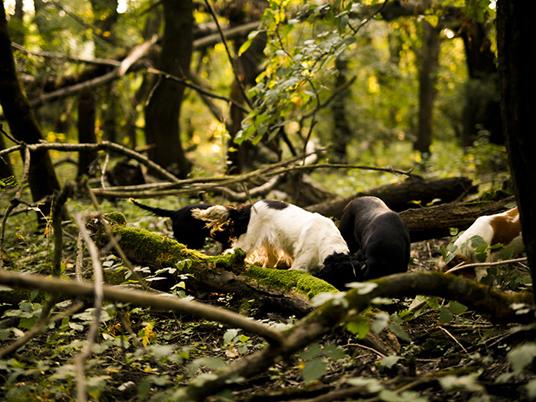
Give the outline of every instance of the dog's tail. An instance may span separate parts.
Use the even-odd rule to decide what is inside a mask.
[[[153,207],[146,205],[140,203],[132,198],[128,198],[130,199],[128,201],[139,207],[152,213],[157,216],[170,218],[174,216],[175,211]]]
[[[228,224],[230,216],[228,208],[224,206],[220,205],[216,205],[206,209],[194,208],[191,212],[192,216],[195,218],[206,222],[206,226],[210,229],[211,234],[221,231],[223,231]]]

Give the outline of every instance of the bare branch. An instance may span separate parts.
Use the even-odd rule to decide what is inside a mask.
[[[275,344],[281,343],[283,339],[280,333],[270,327],[238,314],[225,309],[200,303],[195,301],[180,299],[172,295],[166,296],[151,294],[140,290],[126,289],[115,286],[103,285],[103,292],[104,300],[135,304],[159,310],[168,310],[196,315],[206,319],[222,323],[232,328],[241,328],[248,332],[256,334]],[[94,284],[84,281],[76,281],[64,279],[49,278],[42,275],[24,274],[0,269],[0,283],[8,286],[42,290],[50,293],[73,297],[92,298],[94,294]]]

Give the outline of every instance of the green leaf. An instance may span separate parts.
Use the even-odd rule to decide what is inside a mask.
[[[530,364],[536,355],[536,343],[527,343],[522,345],[515,348],[509,352],[507,356],[510,363],[514,372],[514,373],[518,374],[522,372],[524,368]]]
[[[257,30],[250,32],[249,36],[248,34],[248,39],[242,44],[238,52],[238,56],[240,56],[249,49],[254,39],[261,31]]]
[[[459,377],[450,375],[439,379],[440,384],[444,389],[448,391],[454,389],[461,389],[466,390],[472,392],[481,392],[485,391],[485,388],[477,382],[477,378],[479,375],[479,373],[471,373],[471,374],[464,376]]]
[[[323,354],[327,357],[334,360],[339,360],[344,358],[347,356],[344,350],[340,347],[336,345],[332,344],[329,344],[325,346],[323,350]]]
[[[383,385],[376,379],[373,378],[356,377],[347,379],[346,382],[352,386],[361,387],[365,387],[366,390],[371,393],[375,393],[380,391],[384,389]]]
[[[390,322],[388,327],[398,338],[407,342],[411,342],[411,339],[409,335],[403,328],[401,324],[401,319],[397,316],[392,314]]]
[[[322,358],[318,358],[313,360],[305,362],[303,370],[303,377],[305,383],[309,383],[318,379],[324,375],[326,371],[326,363]]]
[[[314,343],[310,345],[309,345],[306,350],[301,353],[300,356],[303,360],[307,361],[312,360],[318,357],[323,355],[323,351],[318,343]]]
[[[402,359],[402,357],[401,356],[393,355],[389,355],[391,356],[387,356],[380,360],[378,363],[381,367],[385,367],[389,369],[393,367],[398,361]]]
[[[225,333],[223,337],[224,343],[224,345],[228,345],[232,343],[234,339],[238,334],[239,333],[239,329],[228,329]]]
[[[368,334],[370,328],[369,325],[368,320],[365,319],[359,316],[353,320],[347,323],[346,326],[347,330],[353,334],[357,336],[356,337],[360,339],[364,339]]]
[[[389,322],[389,314],[385,312],[381,311],[375,315],[375,316],[370,326],[372,331],[376,334],[379,334],[382,330],[386,328]]]
[[[464,305],[456,301],[452,301],[448,303],[448,308],[452,314],[457,315],[459,315],[467,311],[467,307]]]
[[[345,285],[350,288],[357,289],[357,293],[361,295],[364,295],[369,293],[373,290],[378,286],[376,283],[368,282],[352,282]]]
[[[453,317],[453,315],[451,311],[447,308],[446,307],[442,307],[440,310],[439,314],[439,318],[442,323],[448,323],[452,321]]]

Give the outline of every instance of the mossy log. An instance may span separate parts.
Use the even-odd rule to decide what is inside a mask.
[[[345,206],[353,199],[360,196],[375,196],[381,198],[389,207],[395,211],[403,211],[410,208],[414,208],[418,203],[425,205],[435,199],[439,199],[444,203],[453,201],[474,190],[471,180],[464,177],[458,177],[430,180],[426,180],[412,177],[400,183],[385,185],[366,191],[357,193],[351,196],[317,204],[305,208],[312,212],[317,212],[323,215],[333,217],[339,219]]]
[[[182,274],[190,274],[193,288],[216,291],[232,292],[249,298],[254,297],[266,304],[285,311],[291,314],[304,315],[312,310],[310,299],[320,293],[331,292],[337,292],[336,288],[324,281],[303,272],[265,268],[244,263],[244,254],[240,252],[216,256],[209,256],[199,251],[190,249],[170,238],[142,229],[130,227],[115,222],[111,227],[112,232],[117,238],[120,246],[129,260],[137,264],[149,267],[153,270],[169,267],[178,268],[176,276],[178,282],[178,276]],[[103,231],[98,231],[97,238],[101,244],[107,242]]]

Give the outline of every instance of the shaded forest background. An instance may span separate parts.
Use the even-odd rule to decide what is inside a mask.
[[[531,302],[531,262],[534,254],[533,183],[535,168],[531,157],[530,120],[532,113],[530,70],[518,67],[535,50],[529,39],[528,10],[487,0],[411,1],[295,1],[3,0],[0,16],[0,185],[2,282],[21,289],[3,288],[0,355],[1,395],[8,400],[171,400],[343,400],[354,398],[385,400],[528,399],[536,397],[532,360],[536,353]],[[298,284],[262,283],[254,266],[243,271],[243,261],[224,261],[180,249],[142,230],[171,234],[165,221],[143,213],[126,201],[130,196],[170,210],[201,201],[220,204],[249,202],[263,197],[279,198],[338,219],[344,204],[358,193],[385,196],[409,226],[413,242],[410,274],[347,292],[345,296],[319,296],[309,287],[299,295]],[[509,263],[507,270],[493,266],[483,288],[470,280],[433,274],[451,238],[480,215],[513,206],[518,201],[529,261]],[[180,304],[172,306],[140,293],[135,300],[101,284],[128,285],[147,291],[158,287],[162,276],[175,279],[165,291],[188,301],[194,298],[208,305],[195,312]],[[63,285],[37,278],[12,276],[3,271],[34,273],[95,282]],[[370,308],[374,297],[390,299],[389,305]],[[204,251],[216,256],[222,250],[210,243]],[[474,209],[457,216],[459,203]],[[257,325],[242,321],[243,316],[255,317]]]

